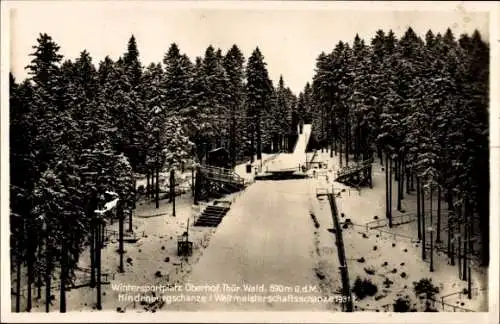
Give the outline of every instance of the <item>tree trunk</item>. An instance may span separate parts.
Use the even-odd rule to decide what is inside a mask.
[[[420,184],[420,180],[418,176],[416,177],[416,181],[417,201],[417,214],[418,234],[418,239],[421,240],[422,238],[421,218],[421,197]]]
[[[90,252],[90,288],[94,288],[96,284],[95,273],[96,264],[95,262],[97,243],[96,245],[97,235],[97,231],[96,224],[94,220],[92,220],[91,225]]]
[[[50,270],[52,262],[51,257],[49,253],[47,253],[46,261],[45,282],[46,287],[45,288],[45,310],[47,313],[50,312],[51,298],[51,272]]]
[[[123,253],[124,255],[124,218],[123,207],[122,202],[118,201],[117,211],[117,215],[119,220],[119,256],[120,254],[119,261],[119,272],[122,273],[124,272]]]
[[[39,272],[38,271],[37,278],[37,285],[36,283],[37,289],[37,295],[36,299],[39,300],[41,299],[42,289],[42,274]],[[39,254],[39,258],[41,257]]]
[[[201,174],[200,168],[198,165],[196,168],[196,172],[194,182],[194,194],[193,198],[195,206],[196,204],[197,206],[200,198],[201,183],[201,179],[202,175]]]
[[[97,234],[96,259],[96,266],[97,274],[96,272],[97,280],[97,287],[96,291],[97,295],[96,307],[99,311],[100,310],[102,309],[101,300],[101,242],[101,235]],[[98,223],[97,226],[97,232],[100,233],[102,224]]]
[[[234,168],[236,163],[236,124],[235,111],[236,107],[233,106],[231,110],[231,115],[230,136],[230,157],[231,167]]]
[[[385,178],[386,200],[386,205],[385,203],[386,209],[386,218],[389,219],[390,219],[389,206],[389,200],[390,202],[389,195],[389,170],[387,167],[385,173]],[[386,165],[388,165],[388,157],[387,153],[385,157],[386,159]]]
[[[133,212],[132,210],[128,210],[129,221],[129,225],[128,232],[133,232]]]
[[[100,229],[100,247],[101,249],[104,248],[105,240],[105,224],[103,223]]]
[[[195,177],[194,168],[192,168],[191,171],[191,193],[194,198],[195,192]]]
[[[21,264],[22,264],[21,257],[18,255],[21,253],[17,252],[19,253],[16,257],[16,293],[15,304],[16,304],[15,308],[15,312],[19,313],[20,311],[20,307],[21,287],[21,279],[22,275],[21,273],[22,269]],[[17,241],[21,243],[21,240]]]
[[[400,157],[398,157],[393,161],[395,162],[390,164],[393,165],[394,171],[394,181],[398,182],[399,180],[399,171],[400,161]]]
[[[53,257],[51,253],[52,249],[52,246],[48,236],[47,236],[44,241],[45,245],[45,282],[46,286],[45,291],[46,294],[45,299],[45,310],[47,313],[50,311],[51,299],[51,288],[52,266],[53,262],[52,257]],[[47,233],[50,233],[50,227],[47,227]]]
[[[61,260],[60,287],[60,312],[65,314],[66,310],[66,286],[67,276],[68,266],[67,268],[68,262],[68,246],[66,242],[62,242]]]
[[[343,147],[342,142],[340,138],[342,136],[339,136],[339,164],[341,168],[343,165]]]
[[[411,172],[409,168],[407,168],[405,169],[406,181],[406,193],[408,196],[411,192],[410,183],[410,179],[412,179]]]
[[[401,200],[404,199],[405,177],[406,169],[405,167],[406,163],[404,157],[402,157],[400,165],[400,178],[401,186],[400,188]]]
[[[461,240],[462,242],[461,236],[462,232],[461,227],[462,227],[460,224],[460,232],[459,230],[460,236],[458,237],[457,248],[457,261],[459,278],[462,279],[462,261]]]
[[[250,128],[250,151],[249,149],[250,157],[250,163],[253,163],[254,161],[254,148],[255,144],[254,133],[254,128],[253,123]],[[280,144],[280,148],[281,150],[281,146]]]
[[[330,134],[328,140],[329,145],[330,143],[330,158],[333,158],[334,154],[335,137],[334,136],[335,132],[334,127],[334,117],[333,113],[331,113],[330,122]]]
[[[150,174],[149,170],[147,170],[146,175],[147,180],[146,189],[146,198],[149,199],[150,197]]]
[[[485,203],[479,202],[478,205],[479,222],[481,239],[481,265],[485,267],[489,266],[490,254],[489,241],[490,237],[489,228],[489,206]]]
[[[132,209],[134,210],[136,209],[137,193],[137,181],[134,176],[133,186],[132,199]]]
[[[389,162],[388,162],[390,167],[389,168],[389,228],[392,228],[392,194],[393,196],[392,191],[392,163],[393,163],[391,158],[389,158]]]
[[[155,206],[158,210],[159,206],[159,195],[160,191],[159,184],[159,168],[157,164],[156,169],[156,173],[155,190]]]
[[[345,158],[346,166],[350,165],[349,164],[349,150],[350,152],[349,145],[349,127],[348,122],[346,119],[345,130]]]
[[[337,132],[336,130],[334,131],[335,135],[333,139],[334,150],[334,154],[337,155]]]
[[[421,199],[422,207],[421,209],[422,215],[422,259],[425,260],[426,258],[425,244],[426,242],[426,234],[425,215],[425,198],[424,187],[422,183],[421,186]]]
[[[452,239],[454,235],[451,218],[449,216],[448,219],[447,224],[448,228],[447,247],[448,257],[452,259],[451,260],[450,264],[453,265],[454,265],[454,249],[452,245],[453,244]]]
[[[436,243],[441,243],[441,187],[442,186],[438,185],[437,196],[438,196],[437,207],[437,219],[436,238]]]
[[[469,284],[472,278],[470,278],[471,272],[470,273],[471,267],[471,260],[470,260],[473,256],[474,248],[473,244],[474,246],[472,227],[470,224],[467,229],[468,229],[467,234],[469,247],[468,245],[469,257],[467,261],[468,263],[468,273],[469,279],[468,277],[469,282]],[[472,210],[469,209],[469,219],[471,223],[472,221]],[[467,197],[466,203],[470,206],[468,198]]]
[[[429,241],[430,241],[430,248],[431,246],[430,252],[430,256],[431,264],[432,266],[433,258],[433,237],[432,233],[433,225],[433,189],[431,185],[430,190],[430,203],[429,201],[430,209],[430,213],[429,228],[431,229]],[[424,231],[426,230],[424,227]]]
[[[453,206],[453,195],[452,190],[453,189],[449,188],[447,190],[447,198],[448,210],[450,211],[454,209]]]
[[[401,165],[402,163],[400,158],[399,158],[396,160],[397,170],[396,174],[398,174],[398,179],[399,179],[397,187],[397,210],[400,211],[401,211],[402,207],[401,204],[402,198],[403,178],[401,174],[401,169],[402,169]]]
[[[463,231],[464,235],[463,246],[463,263],[462,278],[463,280],[467,280],[467,271],[468,249],[468,242],[467,231],[467,227],[469,220],[468,215],[467,204],[466,201],[463,205],[464,209],[464,227]],[[467,200],[467,198],[464,199]]]
[[[35,255],[34,248],[34,242],[30,242],[29,244],[28,251],[28,255],[27,276],[27,301],[26,312],[30,312],[32,308],[32,289],[34,265],[34,253]]]
[[[172,216],[174,217],[176,216],[176,212],[175,199],[176,198],[175,193],[175,171],[172,169],[170,172],[170,193],[172,204]]]
[[[361,158],[361,136],[360,129],[358,128],[356,132],[355,137],[355,143],[356,157],[356,161],[359,161]],[[359,127],[359,120],[358,122],[358,127]]]
[[[377,146],[377,150],[378,156],[380,160],[380,164],[383,166],[384,166],[383,159],[382,150],[381,148]]]
[[[260,117],[258,117],[257,120],[256,130],[257,132],[257,160],[261,160],[262,158],[262,150],[261,152],[262,146],[262,138],[260,121]]]

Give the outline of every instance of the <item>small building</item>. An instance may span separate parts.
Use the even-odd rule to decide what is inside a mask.
[[[225,148],[221,147],[209,151],[207,154],[206,161],[207,166],[208,165],[223,168],[231,168],[231,165],[229,153]]]

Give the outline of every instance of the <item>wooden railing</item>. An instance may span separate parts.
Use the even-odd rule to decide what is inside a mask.
[[[408,223],[412,222],[416,220],[416,215],[411,213],[407,214],[405,214],[393,217],[392,220],[392,225],[399,225]],[[372,229],[386,226],[389,222],[390,221],[386,218],[382,218],[377,220],[371,221],[365,224],[368,228]]]
[[[442,296],[440,296],[441,302],[445,303],[444,302],[444,299],[452,296],[456,296],[458,295],[460,299],[469,293],[468,292],[463,290],[461,290],[456,292],[447,294]],[[471,289],[471,295],[475,297],[477,297],[478,296],[480,291],[487,291],[487,289],[485,288],[480,288],[476,287]]]
[[[359,162],[354,165],[344,167],[340,170],[337,173],[337,178],[340,178],[351,173],[359,171],[364,169],[370,167],[373,162],[373,158],[372,158]]]
[[[476,311],[472,310],[447,303],[441,300],[438,300],[431,298],[428,299],[435,305],[432,306],[436,307],[436,303],[440,305],[443,311],[445,311],[451,312],[449,311],[458,312],[474,312]]]
[[[207,178],[215,180],[222,181],[244,185],[245,181],[243,178],[230,169],[221,168],[212,166],[205,165],[201,167],[201,171],[204,173]]]
[[[365,233],[373,232],[373,231],[378,234],[382,237],[392,238],[393,240],[400,239],[408,241],[415,243],[419,242],[418,238],[416,238],[409,236],[392,232],[386,231],[379,228],[368,228],[368,226],[353,223],[352,226],[363,229]]]

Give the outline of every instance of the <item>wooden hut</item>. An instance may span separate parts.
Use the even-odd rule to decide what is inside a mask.
[[[221,147],[208,151],[207,155],[206,164],[212,166],[223,168],[231,168],[229,153],[225,148]]]

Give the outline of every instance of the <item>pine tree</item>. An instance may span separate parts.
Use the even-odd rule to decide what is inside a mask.
[[[224,58],[223,64],[228,77],[229,93],[232,95],[229,101],[230,119],[230,129],[229,134],[230,139],[229,148],[231,163],[233,167],[236,165],[238,151],[241,151],[241,144],[242,142],[239,130],[245,125],[241,117],[243,117],[243,103],[244,81],[244,64],[245,60],[243,55],[237,45],[233,45],[227,53]]]
[[[250,129],[251,139],[253,139],[255,133],[257,159],[262,159],[262,117],[267,109],[269,109],[270,99],[273,89],[272,84],[269,78],[263,56],[258,47],[252,52],[252,54],[248,61],[246,72],[247,72],[247,81],[246,88],[247,96],[246,101],[247,109],[247,116],[251,119],[250,124]],[[250,152],[252,162],[254,153],[253,140]]]
[[[139,60],[139,53],[135,37],[132,35],[129,40],[127,48],[127,52],[124,54],[123,59],[124,64],[126,67],[126,72],[130,77],[131,86],[134,88],[138,86],[140,83],[142,72],[142,68],[141,64]]]
[[[46,90],[52,89],[57,82],[57,76],[59,72],[59,64],[62,59],[62,55],[58,53],[60,46],[56,44],[50,36],[44,33],[39,35],[37,39],[37,45],[33,45],[34,52],[29,55],[34,57],[30,64],[26,67],[31,78],[36,85],[45,89]]]

